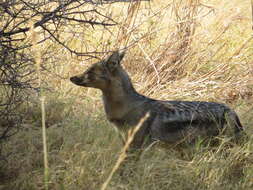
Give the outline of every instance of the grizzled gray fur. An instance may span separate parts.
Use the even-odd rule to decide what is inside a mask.
[[[83,74],[71,77],[70,81],[79,86],[96,88],[101,90],[103,94],[103,99],[104,107],[108,120],[114,124],[121,132],[125,132],[136,126],[142,117],[144,117],[147,112],[149,112],[150,116],[143,124],[135,136],[132,146],[136,148],[141,148],[146,139],[162,141],[168,143],[177,143],[183,141],[191,142],[200,137],[205,137],[214,136],[229,131],[235,134],[243,130],[243,128],[236,113],[224,104],[212,102],[188,101],[164,101],[152,99],[138,93],[134,88],[128,75],[121,65],[120,63],[124,56],[124,52],[120,52],[116,51],[106,59],[92,65]]]

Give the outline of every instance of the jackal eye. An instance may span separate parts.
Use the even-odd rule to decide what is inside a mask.
[[[106,62],[102,61],[104,62],[101,62],[102,66],[105,67],[106,67]]]
[[[85,80],[94,80],[96,76],[95,75],[95,74],[89,72],[85,74],[84,77]]]

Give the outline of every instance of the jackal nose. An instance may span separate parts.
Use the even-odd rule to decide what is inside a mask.
[[[80,84],[82,81],[79,77],[73,76],[75,77],[71,77],[70,80],[72,82],[76,84]]]

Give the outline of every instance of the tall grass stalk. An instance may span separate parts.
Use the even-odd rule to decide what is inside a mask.
[[[252,20],[252,31],[253,29],[253,0],[251,0],[251,8]]]
[[[45,116],[45,96],[41,96],[40,100],[41,102],[41,106],[42,122],[42,130],[43,144],[44,166],[44,177],[45,189],[48,190],[49,174],[48,160],[47,147],[46,133]]]
[[[128,133],[128,137],[126,142],[120,154],[116,163],[110,173],[108,177],[104,183],[103,184],[101,188],[101,190],[105,190],[109,184],[113,176],[113,175],[117,170],[121,164],[127,156],[127,151],[129,147],[133,140],[136,133],[149,116],[149,113],[147,113],[139,122],[136,127],[132,130],[130,129]]]
[[[38,81],[39,95],[41,111],[42,123],[42,130],[43,146],[44,164],[44,185],[46,190],[48,190],[49,175],[48,158],[47,143],[46,134],[45,115],[45,101],[46,97],[43,94],[41,76],[41,55],[40,48],[37,48],[38,45],[37,42],[38,35],[34,29],[33,24],[31,24],[31,30],[32,48],[35,56],[36,72],[38,77]]]

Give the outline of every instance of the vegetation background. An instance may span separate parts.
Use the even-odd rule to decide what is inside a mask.
[[[122,147],[116,131],[106,119],[98,90],[77,87],[70,83],[69,77],[82,72],[91,64],[105,57],[109,52],[119,48],[128,48],[123,64],[130,75],[138,92],[154,98],[165,100],[194,100],[213,101],[226,103],[238,113],[249,137],[237,145],[230,142],[228,137],[219,137],[220,142],[218,146],[204,145],[198,143],[194,146],[179,150],[154,146],[146,149],[137,163],[130,163],[126,169],[130,176],[122,177],[118,171],[114,174],[107,188],[112,190],[117,189],[141,190],[154,189],[164,190],[191,189],[253,189],[253,183],[253,69],[253,43],[251,5],[249,0],[228,1],[208,0],[157,0],[155,1],[106,3],[100,4],[87,4],[78,9],[83,10],[95,9],[114,20],[117,24],[113,26],[96,26],[84,24],[76,25],[69,23],[62,28],[61,38],[68,46],[76,51],[89,52],[97,52],[86,56],[77,56],[61,45],[52,41],[36,44],[43,33],[41,28],[31,29],[27,35],[26,42],[32,41],[35,47],[28,50],[31,55],[41,57],[40,65],[45,69],[38,71],[42,82],[37,81],[33,85],[41,89],[40,93],[35,90],[30,90],[28,102],[20,107],[19,111],[27,114],[18,133],[2,145],[1,151],[4,157],[0,159],[0,189],[7,190],[19,190],[46,189],[48,184],[48,189],[94,190],[100,189],[116,162]],[[41,111],[40,96],[45,97],[45,119],[48,149],[46,153],[49,166],[48,182],[45,186],[44,176],[43,145],[41,125]],[[50,50],[50,56],[44,59],[43,53]]]

